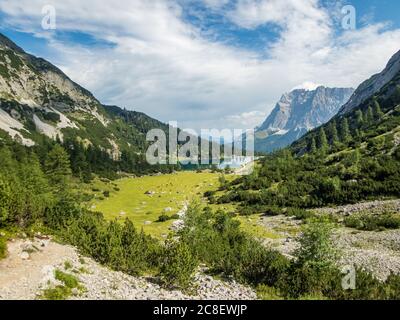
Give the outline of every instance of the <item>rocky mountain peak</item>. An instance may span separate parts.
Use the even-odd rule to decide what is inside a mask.
[[[369,98],[378,92],[386,85],[396,77],[396,75],[400,74],[400,50],[390,59],[387,65],[384,70],[380,73],[374,75],[369,79],[362,83],[356,90],[352,96],[349,100],[343,107],[340,111],[340,114],[344,114],[359,106],[360,105]]]
[[[261,151],[270,151],[286,146],[303,135],[308,131],[325,123],[330,120],[347,101],[354,91],[352,88],[331,88],[320,86],[314,90],[296,89],[287,93],[283,94],[280,100],[264,123],[257,129],[256,136],[256,150]]]
[[[8,38],[4,36],[4,35],[0,33],[0,46],[7,47],[17,52],[21,53],[25,53],[25,51]]]
[[[43,142],[43,135],[50,139],[75,140],[83,143],[86,147],[91,146],[107,152],[112,158],[117,159],[124,150],[142,152],[146,145],[145,136],[142,132],[154,128],[164,128],[164,124],[143,114],[123,110],[118,107],[110,107],[102,105],[91,93],[73,81],[57,67],[45,60],[29,54],[5,36],[0,34],[0,140],[5,134],[28,147]]]

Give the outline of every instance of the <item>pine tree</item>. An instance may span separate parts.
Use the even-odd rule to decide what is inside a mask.
[[[355,132],[355,136],[358,140],[359,139],[362,137],[361,131],[358,129],[356,129]]]
[[[364,123],[364,116],[361,110],[357,110],[356,113],[356,122],[358,127],[361,127]]]
[[[391,100],[396,104],[400,103],[400,86],[398,85],[397,84],[396,89],[393,95],[392,96]]]
[[[336,121],[334,120],[330,125],[331,142],[333,146],[337,144],[339,141],[339,139],[338,134]]]
[[[324,128],[321,128],[319,132],[318,139],[318,149],[319,149],[324,152],[327,150],[328,146],[328,142]]]
[[[311,142],[309,146],[309,152],[313,154],[315,154],[317,151],[316,139],[313,137],[312,136]]]
[[[107,231],[106,243],[105,243],[107,254],[106,253],[107,259],[107,263],[115,266],[116,265],[123,269],[126,268],[126,262],[124,258],[124,253],[122,245],[122,227],[117,221],[113,221],[108,224]]]
[[[374,102],[374,115],[375,119],[379,120],[380,119],[382,118],[384,114],[381,109],[379,102],[376,99]]]
[[[50,190],[48,184],[48,182],[43,172],[39,161],[36,155],[34,154],[29,157],[28,161],[21,164],[21,168],[19,176],[24,192],[20,197],[25,200],[22,200],[23,206],[21,211],[16,218],[19,224],[23,225],[43,216],[47,207],[51,200]]]
[[[11,190],[7,182],[3,179],[1,175],[0,176],[0,226],[6,222],[9,214],[9,209],[11,197]]]
[[[365,117],[364,117],[366,122],[368,123],[366,124],[370,124],[372,123],[374,118],[373,113],[372,107],[370,105],[366,111]]]
[[[302,235],[299,241],[301,246],[295,251],[296,263],[300,265],[307,265],[307,268],[319,268],[321,269],[330,267],[334,264],[338,257],[339,253],[335,247],[332,239],[332,235],[335,227],[333,223],[327,218],[314,218],[304,225]]]
[[[45,171],[50,182],[52,186],[56,187],[61,189],[65,187],[68,183],[71,173],[70,161],[67,152],[59,145],[55,145],[55,147],[51,150],[47,156],[45,163]]]
[[[342,121],[340,130],[341,136],[341,141],[344,143],[348,143],[351,139],[350,131],[349,126],[348,119],[346,118],[345,117]]]

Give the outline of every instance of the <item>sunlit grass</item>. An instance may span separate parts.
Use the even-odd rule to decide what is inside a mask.
[[[185,203],[189,203],[193,201],[200,201],[207,190],[216,190],[219,186],[219,174],[210,173],[180,172],[175,174],[155,176],[148,176],[137,178],[125,178],[114,182],[118,191],[112,191],[109,198],[102,200],[96,199],[91,206],[91,210],[101,212],[108,220],[129,218],[135,225],[139,229],[143,229],[147,233],[157,237],[161,237],[169,233],[169,229],[174,220],[160,222],[156,222],[161,214],[173,215],[177,213],[184,207]],[[100,195],[104,188],[98,181],[95,187]]]
[[[166,237],[174,220],[162,222],[157,222],[160,215],[165,214],[171,216],[177,213],[184,207],[185,203],[197,202],[204,206],[208,205],[203,196],[206,191],[213,191],[218,189],[220,185],[219,180],[221,174],[215,173],[180,172],[175,174],[155,176],[147,176],[136,178],[126,178],[111,182],[106,182],[96,179],[87,189],[97,197],[89,204],[91,210],[103,213],[106,219],[111,220],[117,219],[122,221],[126,218],[130,219],[139,230],[161,239]],[[280,237],[277,233],[258,224],[259,214],[247,217],[238,216],[237,218],[241,223],[242,230],[260,239],[276,239]],[[237,213],[237,206],[233,203],[228,204],[213,204],[209,206],[215,211],[219,209],[229,213]],[[230,182],[238,176],[228,175],[224,178]],[[110,197],[103,197],[104,191],[110,191]],[[220,190],[217,195],[223,194]]]
[[[272,230],[267,229],[265,226],[260,225],[258,221],[260,217],[259,215],[253,215],[249,216],[239,216],[235,219],[238,219],[241,223],[241,227],[243,231],[259,239],[278,239],[282,237],[277,233]]]

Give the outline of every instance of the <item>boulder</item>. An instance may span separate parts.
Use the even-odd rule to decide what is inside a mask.
[[[24,251],[20,253],[19,257],[23,260],[29,260],[30,258],[30,256],[28,252]]]

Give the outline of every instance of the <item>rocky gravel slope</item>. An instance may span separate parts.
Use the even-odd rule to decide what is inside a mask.
[[[250,288],[241,285],[233,281],[224,281],[215,279],[200,270],[196,275],[189,294],[178,290],[166,290],[157,283],[155,278],[147,277],[134,277],[120,272],[116,272],[100,265],[91,259],[80,256],[76,249],[70,246],[59,244],[49,239],[40,239],[36,238],[32,240],[15,240],[9,243],[8,249],[9,253],[6,259],[0,260],[0,300],[27,300],[38,299],[45,289],[54,287],[59,284],[54,275],[56,269],[73,275],[78,278],[84,288],[83,292],[78,292],[70,299],[97,300],[175,300],[195,299],[204,300],[244,300],[257,299],[256,293]]]
[[[340,265],[345,266],[356,266],[373,273],[378,279],[385,280],[391,273],[400,274],[400,230],[372,231],[360,231],[342,226],[335,231],[334,238],[334,242],[341,253],[341,258]],[[261,216],[258,223],[266,228],[275,232],[281,236],[279,239],[267,239],[263,241],[265,245],[276,249],[290,258],[292,257],[294,252],[299,245],[298,238],[301,234],[301,221],[286,216],[268,217]],[[356,214],[362,213],[363,214],[378,215],[387,212],[400,213],[400,200],[391,200],[387,201],[377,201],[367,202],[332,208],[322,208],[313,211],[320,214],[329,214],[336,215],[339,219]]]

